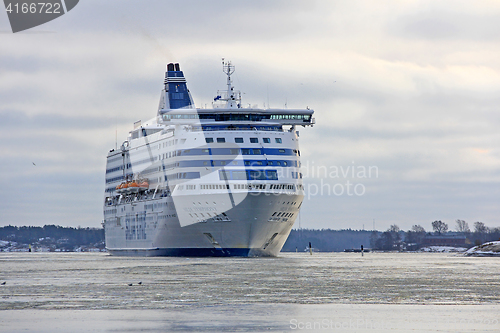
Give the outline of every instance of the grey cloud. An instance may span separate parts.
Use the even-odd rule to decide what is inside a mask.
[[[476,15],[471,13],[457,12],[452,10],[448,11],[437,11],[427,11],[401,16],[392,23],[388,25],[386,32],[392,35],[404,38],[410,38],[430,40],[474,40],[479,41],[498,40],[500,37],[498,33],[500,29],[500,13],[493,13],[489,15]]]
[[[0,181],[4,189],[17,182],[12,190],[0,192],[1,223],[52,223],[66,225],[100,226],[106,153],[115,146],[115,128],[119,126],[118,142],[122,141],[135,120],[154,117],[163,80],[165,62],[180,62],[197,106],[209,105],[218,89],[224,89],[225,78],[221,71],[219,52],[236,64],[235,86],[244,92],[243,105],[270,103],[271,107],[314,108],[318,122],[313,128],[300,129],[303,162],[331,165],[377,165],[380,171],[380,178],[365,180],[367,194],[359,198],[322,196],[304,202],[302,214],[302,226],[318,228],[369,228],[374,217],[380,230],[395,222],[406,230],[412,224],[441,219],[476,219],[498,224],[499,172],[498,128],[500,121],[498,89],[495,89],[495,53],[499,24],[494,13],[482,18],[472,13],[452,11],[397,11],[398,18],[375,16],[358,3],[342,3],[334,9],[327,2],[283,1],[90,1],[81,2],[68,14],[36,29],[57,31],[52,34],[2,36],[0,55],[0,136],[5,143],[1,148]],[[445,69],[448,54],[477,47],[476,41],[492,43],[475,54],[484,54],[482,73],[493,83],[483,88],[466,83],[455,85]],[[473,74],[476,56],[462,55],[468,73]],[[483,148],[483,156],[464,153],[463,148]],[[420,58],[433,65],[445,64],[438,69],[418,65]],[[401,62],[384,59],[383,54],[403,56]],[[447,46],[448,41],[454,41],[451,51]],[[305,179],[306,185],[317,180]],[[461,58],[454,63],[462,66]]]
[[[500,197],[499,182],[490,183],[450,182],[439,181],[435,182],[389,182],[381,180],[377,185],[366,184],[366,193],[361,196],[349,196],[345,193],[339,197],[332,193],[328,195],[326,186],[323,190],[323,195],[317,195],[305,200],[302,206],[301,215],[301,224],[303,228],[327,228],[338,229],[343,228],[362,229],[363,224],[369,231],[372,227],[374,218],[376,230],[384,230],[392,224],[397,224],[405,230],[410,229],[413,224],[420,224],[428,230],[432,230],[431,221],[440,220],[453,224],[456,219],[463,219],[470,222],[477,221],[483,221],[490,226],[496,226],[496,203]],[[313,182],[307,181],[305,185],[306,189],[314,189]],[[461,205],[456,204],[461,201]]]
[[[74,30],[123,31],[127,33],[145,33],[174,40],[183,39],[212,41],[216,43],[227,42],[228,37],[234,41],[241,39],[284,36],[299,30],[302,23],[298,14],[297,10],[307,10],[315,5],[312,1],[306,3],[297,0],[263,1],[241,1],[237,2],[225,0],[211,1],[154,1],[142,2],[121,0],[100,2],[94,1],[81,2],[77,8],[68,14],[65,21],[54,22],[54,28],[64,25],[67,29]]]
[[[0,109],[0,128],[18,131],[20,127],[26,132],[32,130],[36,130],[43,129],[47,130],[60,129],[76,129],[80,130],[102,128],[107,128],[116,124],[117,122],[121,124],[128,124],[128,121],[104,116],[100,117],[84,115],[68,116],[69,115],[52,114],[48,113],[33,115],[28,115],[26,112],[18,110],[5,110]]]

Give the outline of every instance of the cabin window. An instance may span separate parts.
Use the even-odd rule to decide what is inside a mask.
[[[235,138],[235,143],[243,143],[244,142],[243,138],[239,137],[237,138]]]
[[[225,138],[217,138],[217,143],[224,143],[225,142]]]
[[[263,142],[266,143],[270,143],[270,138],[263,138]]]
[[[250,138],[250,143],[258,143],[258,138]]]
[[[208,143],[213,143],[214,142],[213,138],[205,138],[207,144]]]
[[[280,138],[275,138],[275,142],[279,144],[283,143],[282,142],[282,139]]]

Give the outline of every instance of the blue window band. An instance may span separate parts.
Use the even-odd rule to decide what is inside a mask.
[[[219,179],[222,180],[278,180],[278,174],[276,170],[219,170]]]
[[[182,150],[177,151],[177,156],[209,155],[264,155],[279,155],[294,156],[299,154],[292,149],[282,148],[201,148]]]
[[[182,168],[191,167],[214,167],[237,166],[268,166],[291,167],[298,167],[298,161],[290,160],[191,160],[189,161],[180,161],[176,163],[165,165],[163,166],[163,170],[176,167]]]

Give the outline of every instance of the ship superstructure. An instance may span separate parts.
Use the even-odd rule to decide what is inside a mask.
[[[231,63],[223,61],[223,69],[227,77],[227,90],[218,92],[211,109],[195,107],[179,64],[168,64],[156,118],[144,123],[136,122],[126,141],[116,150],[111,150],[107,157],[105,198],[104,203],[104,223],[107,251],[115,255],[228,256],[276,256],[283,246],[297,217],[304,195],[300,165],[299,134],[297,127],[314,125],[313,109],[274,109],[242,108],[240,91],[234,90],[231,77],[235,69]]]

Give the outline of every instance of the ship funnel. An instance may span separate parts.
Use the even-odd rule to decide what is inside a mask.
[[[169,63],[167,66],[167,71],[165,74],[165,88],[160,99],[159,110],[186,108],[194,108],[194,103],[187,87],[186,80],[183,73],[180,69],[179,63]]]

